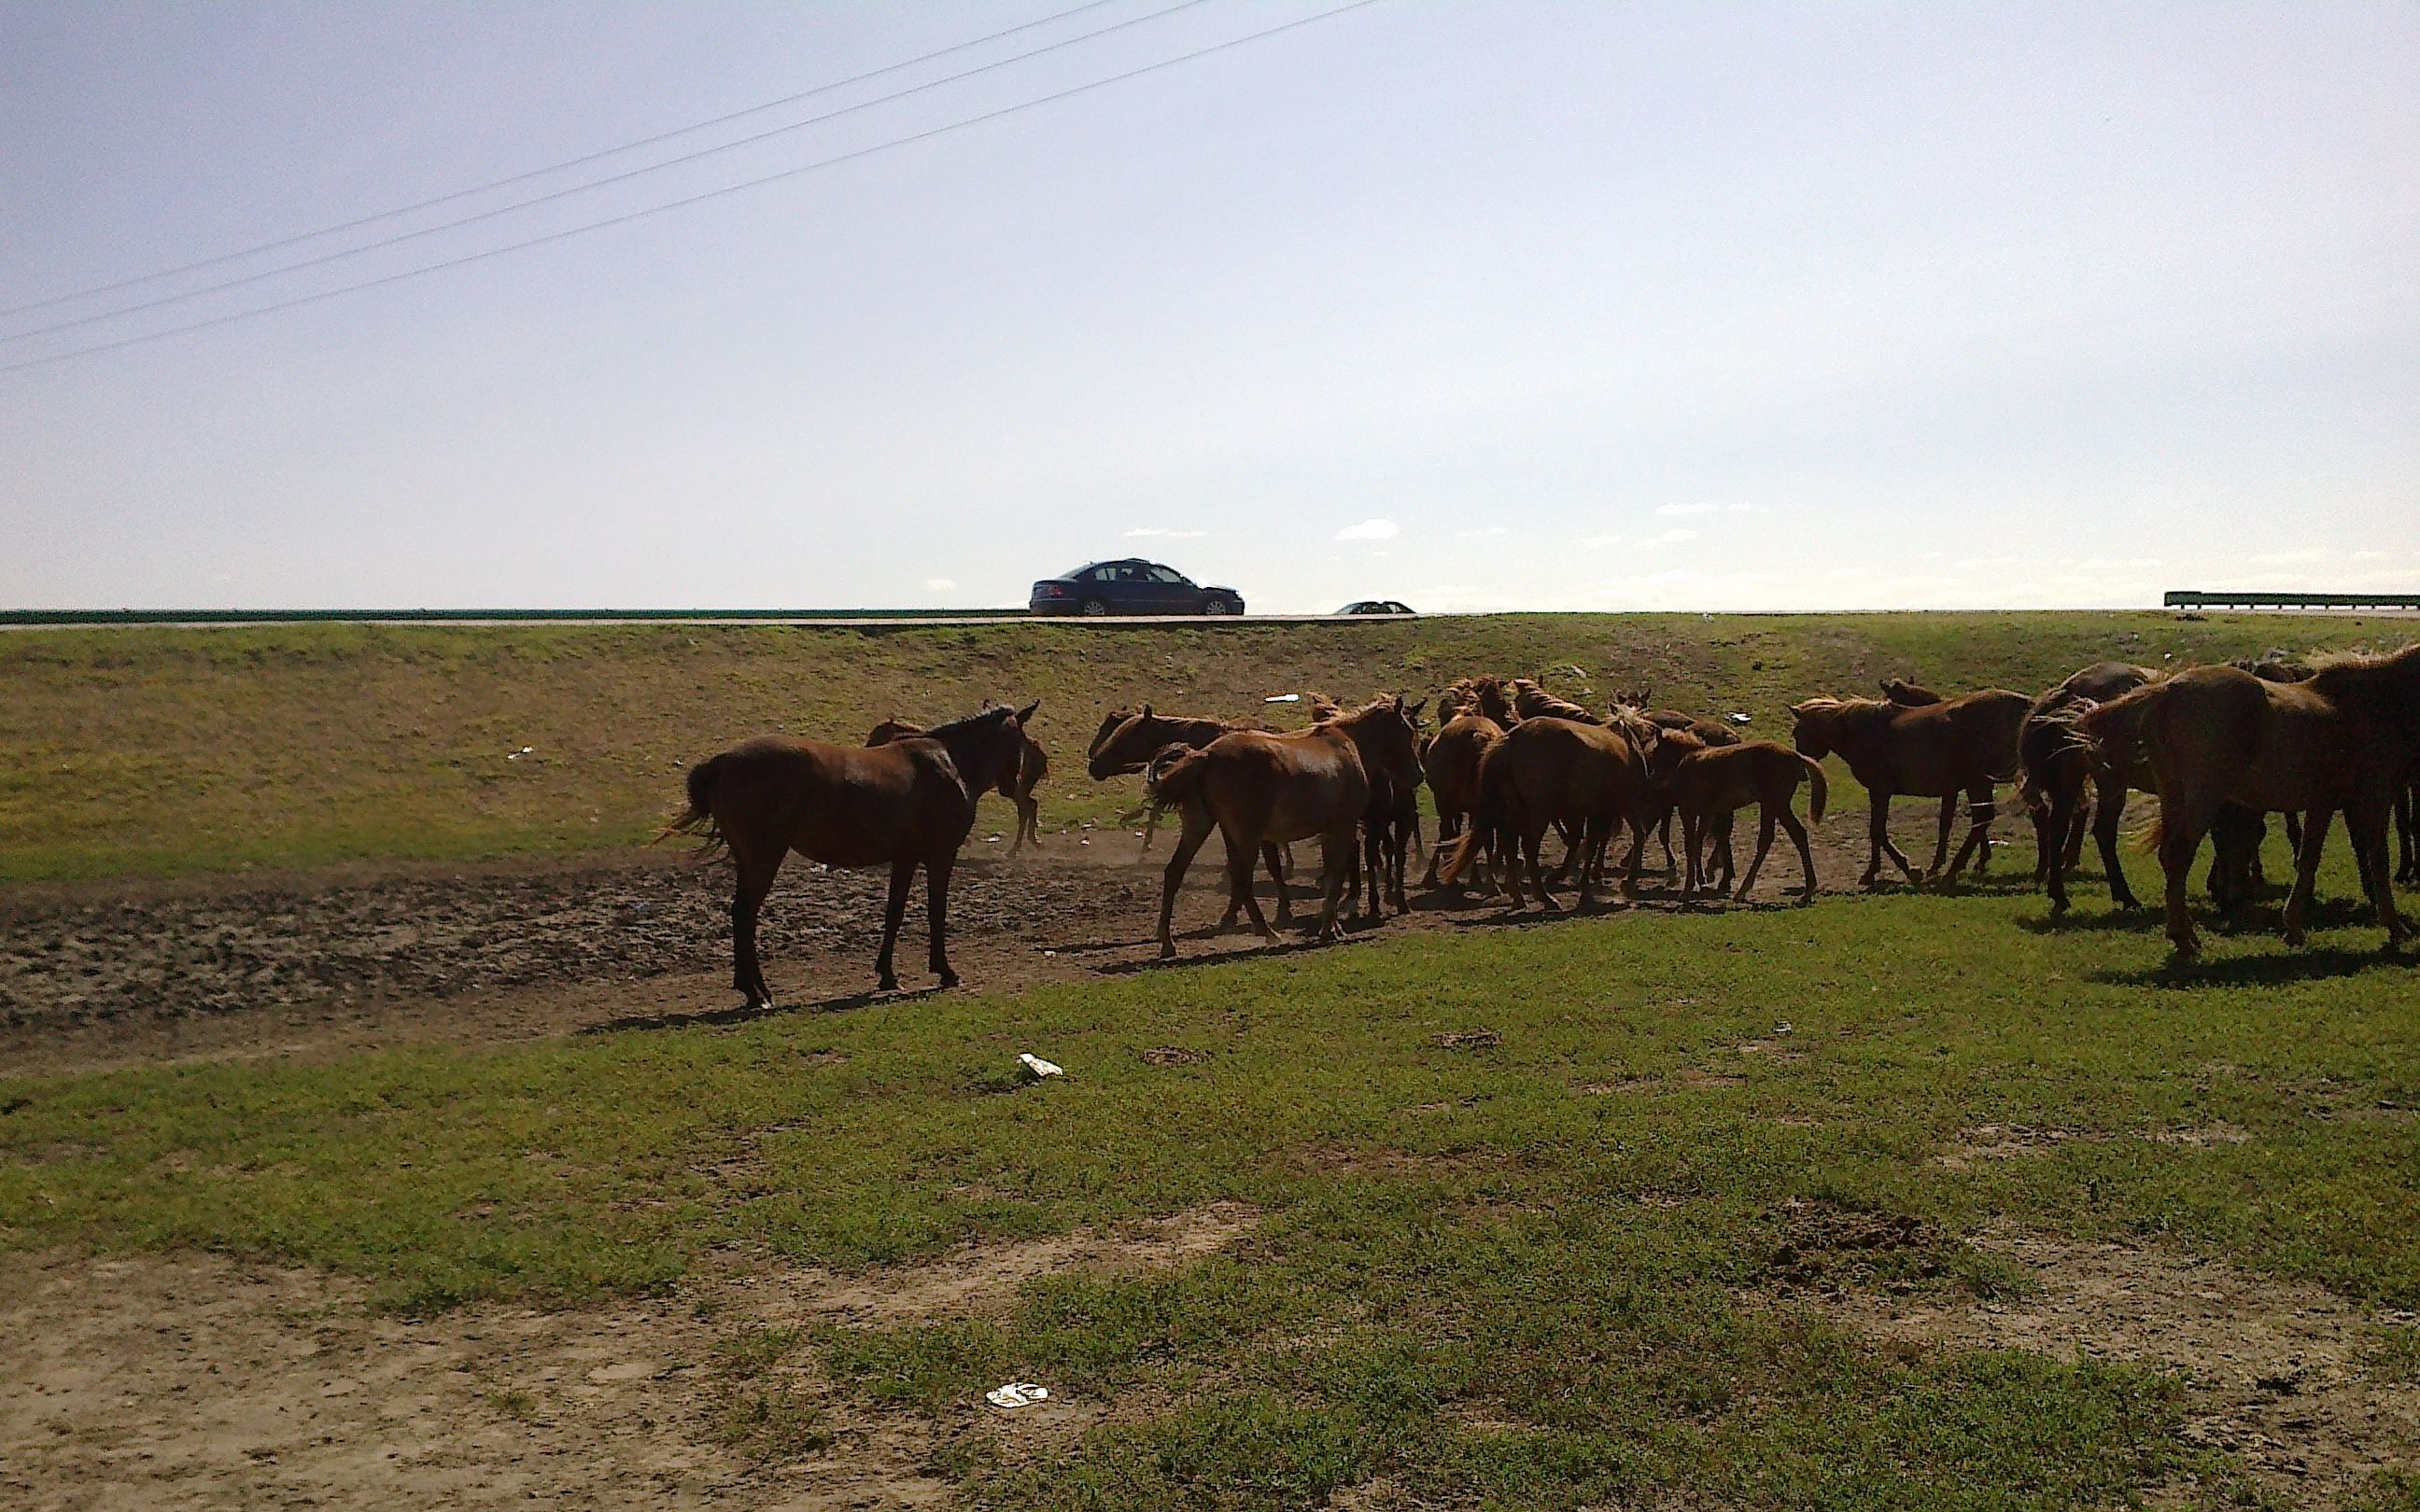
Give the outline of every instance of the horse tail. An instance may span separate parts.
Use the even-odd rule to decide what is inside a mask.
[[[686,778],[687,810],[670,822],[648,842],[652,845],[676,833],[702,836],[706,849],[710,851],[724,844],[725,840],[712,811],[712,801],[719,768],[725,759],[723,755],[718,755],[690,766]]]
[[[1820,825],[1823,817],[1827,800],[1828,780],[1824,769],[1819,762],[1801,753],[1792,752],[1806,768],[1810,792],[1809,811],[1809,825]]]
[[[2159,853],[2164,836],[2164,805],[2137,843],[2143,853],[2155,854]]]
[[[1156,813],[1187,804],[1200,795],[1206,757],[1204,749],[1173,744],[1163,748],[1147,763],[1143,771],[1144,791],[1151,808]]]

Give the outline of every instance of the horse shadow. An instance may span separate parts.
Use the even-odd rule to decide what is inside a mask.
[[[2297,982],[2348,977],[2381,968],[2410,967],[2412,958],[2392,948],[2362,949],[2331,947],[2237,957],[2216,962],[2170,958],[2157,965],[2135,968],[2105,968],[2085,974],[2087,980],[2106,984],[2187,990],[2213,986],[2280,986]]]
[[[584,1026],[576,1032],[582,1036],[665,1030],[702,1026],[727,1026],[801,1013],[845,1012],[885,1003],[908,1003],[934,996],[948,990],[938,985],[892,991],[868,990],[808,1001],[760,1005],[742,1003],[729,1008],[698,1011],[628,1015]]]
[[[1094,969],[1102,976],[1140,975],[1264,959],[1329,949],[1349,943],[1352,934],[1377,927],[1377,920],[1342,922],[1346,937],[1336,940],[1322,940],[1306,936],[1228,950],[1166,959],[1155,956],[1147,959],[1109,963]],[[1202,931],[1180,934],[1179,938],[1203,939],[1217,932]]]

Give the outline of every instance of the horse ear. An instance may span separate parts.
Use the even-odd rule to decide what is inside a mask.
[[[1140,707],[1140,717],[1149,717],[1153,716],[1154,710],[1152,703],[1146,702]]]
[[[1408,718],[1416,721],[1419,718],[1429,701],[1424,697],[1410,703],[1404,711]]]
[[[1030,721],[1037,711],[1042,701],[1038,699],[1016,711],[1016,717],[1020,724]]]

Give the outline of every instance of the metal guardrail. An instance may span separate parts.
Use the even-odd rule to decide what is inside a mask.
[[[2420,610],[2420,594],[2366,593],[2348,594],[2236,591],[2177,591],[2165,592],[2162,602],[2167,608],[2386,609]]]

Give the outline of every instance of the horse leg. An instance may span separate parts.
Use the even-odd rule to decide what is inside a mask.
[[[2070,905],[2064,873],[2076,864],[2075,847],[2066,843],[2066,837],[2072,829],[2079,843],[2082,837],[2081,787],[2060,778],[2051,795],[2047,818],[2037,817],[2038,872],[2045,886],[2053,914],[2063,913]]]
[[[1325,942],[1341,938],[1342,932],[1338,924],[1347,879],[1346,872],[1357,849],[1356,825],[1348,824],[1323,836],[1322,855],[1325,898],[1323,910],[1313,934],[1315,940]]]
[[[1247,911],[1256,931],[1263,939],[1272,941],[1279,938],[1260,911],[1254,888],[1252,849],[1239,843],[1237,838],[1231,834],[1228,839],[1230,903],[1229,913],[1232,918],[1239,906]],[[1264,847],[1264,862],[1276,853],[1277,848],[1274,844]],[[1280,919],[1284,920],[1287,915],[1281,912]]]
[[[1428,864],[1420,885],[1426,889],[1435,889],[1443,853],[1448,848],[1448,842],[1459,838],[1460,831],[1457,816],[1441,807],[1438,814],[1436,838],[1429,852]]]
[[[2395,949],[2410,933],[2397,912],[2389,865],[2390,809],[2385,806],[2364,805],[2347,810],[2347,825],[2356,843],[2357,850],[2368,857],[2365,873],[2375,881],[2372,898],[2381,924],[2386,928],[2388,949]]]
[[[893,966],[895,939],[901,928],[905,907],[918,862],[912,858],[894,860],[892,866],[882,936],[876,963],[877,990],[888,992],[899,988]]]
[[[1890,840],[1887,830],[1889,795],[1885,789],[1869,789],[1869,864],[1860,880],[1860,887],[1871,889],[1879,880],[1885,854],[1898,864],[1911,881],[1915,874],[1906,858]]]
[[[2102,859],[2114,906],[2130,911],[2140,906],[2125,875],[2120,857],[2120,826],[2129,794],[2123,777],[2104,781],[2096,798],[2092,825],[2096,845]]]
[[[1947,878],[1954,880],[1971,854],[1977,860],[1976,872],[1979,878],[1983,870],[1982,859],[1988,856],[1990,824],[1995,813],[1992,785],[1987,778],[1967,793],[1972,827],[1948,869]]]
[[[928,965],[943,989],[956,988],[960,979],[949,964],[946,948],[946,923],[949,886],[955,860],[954,854],[925,862],[928,906]]]
[[[733,846],[736,876],[735,896],[730,911],[734,936],[734,987],[742,993],[751,1008],[767,1009],[773,1007],[773,998],[762,974],[756,941],[756,925],[760,908],[770,888],[783,853],[775,847],[769,863],[758,856],[753,846],[745,851]]]
[[[2396,820],[2398,841],[2398,862],[2394,878],[2397,883],[2420,884],[2420,768],[2416,768],[2398,784],[2396,800]]]
[[[2098,816],[2099,808],[2105,795],[2098,793],[2087,795],[2079,780],[2075,785],[2076,801],[2063,853],[2064,867],[2071,871],[2080,864],[2085,841]]]
[[[1013,793],[1011,796],[1017,811],[1017,826],[1010,855],[1015,856],[1031,841],[1038,850],[1038,800],[1029,793]]]
[[[1776,811],[1772,805],[1761,803],[1759,837],[1757,848],[1746,872],[1733,896],[1736,901],[1745,901],[1753,887],[1757,877],[1772,845],[1777,822]]]
[[[2203,834],[2216,817],[2217,803],[2190,804],[2180,799],[2173,803],[2164,795],[2162,801],[2160,856],[2165,882],[2164,931],[2178,955],[2190,958],[2198,954],[2199,946],[2187,905],[2186,895],[2192,863]]]
[[[1186,810],[1180,838],[1164,872],[1163,896],[1158,927],[1159,952],[1162,959],[1173,958],[1176,953],[1171,928],[1174,902],[1191,860],[1213,828],[1213,822],[1204,805]],[[1231,841],[1230,854],[1231,873],[1234,863],[1234,853]],[[1251,852],[1246,850],[1247,865]]]
[[[1956,795],[1944,795],[1938,822],[1936,850],[1931,864],[1924,873],[1924,880],[1931,881],[1941,877],[1949,853],[1949,841],[1954,824]]]
[[[2330,809],[2313,808],[2302,826],[2302,841],[2297,850],[2296,880],[2286,907],[2284,936],[2288,947],[2301,947],[2305,941],[2304,925],[2326,834],[2335,813]],[[2357,831],[2354,840],[2357,860],[2360,848]]]
[[[1290,896],[1291,847],[1267,843],[1262,847],[1262,859],[1274,884],[1278,904],[1278,919],[1280,924],[1291,924]]]
[[[1541,863],[1544,829],[1524,832],[1518,839],[1518,851],[1512,858],[1514,881],[1515,908],[1526,905],[1527,899],[1521,892],[1519,880],[1525,871],[1536,888],[1544,908],[1549,912],[1559,912],[1559,908],[1548,892],[1546,878]]]
[[[1790,809],[1786,798],[1779,810],[1779,822],[1795,844],[1802,863],[1803,878],[1802,903],[1811,903],[1816,897],[1817,878],[1807,830]]]
[[[1667,807],[1659,822],[1658,828],[1659,839],[1664,854],[1664,874],[1668,882],[1675,876],[1677,868],[1676,859],[1671,842],[1673,813],[1671,807]],[[1683,844],[1687,844],[1687,825],[1683,822]]]

